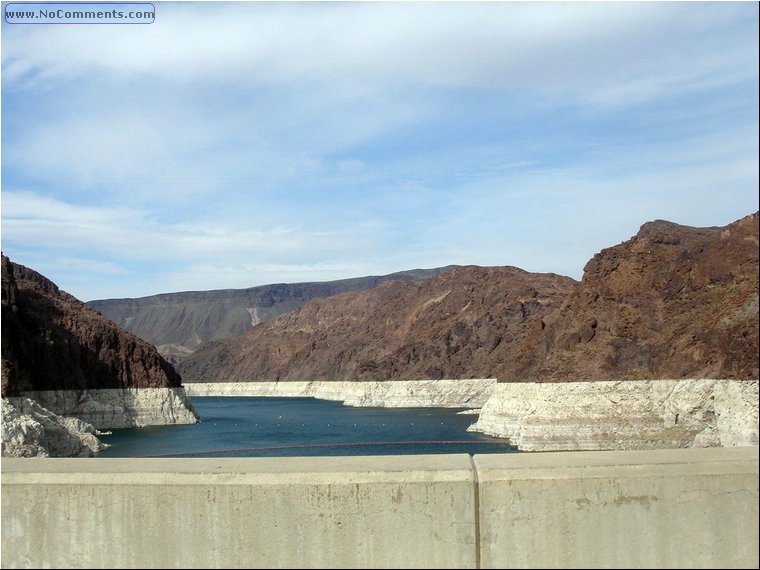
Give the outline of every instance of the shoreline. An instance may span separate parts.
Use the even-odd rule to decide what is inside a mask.
[[[505,383],[497,385],[478,418],[469,430],[508,439],[522,451],[616,450],[698,447],[721,447],[758,446],[758,380],[683,379],[679,380],[608,381],[553,383]]]
[[[545,383],[497,383],[495,379],[468,379],[373,382],[311,381],[204,383],[189,383],[184,386],[189,397],[199,396],[311,397],[325,400],[342,401],[344,405],[362,407],[437,407],[464,408],[477,419],[467,430],[505,439],[522,451],[609,450],[705,447],[758,446],[758,380],[682,379]]]
[[[42,390],[21,392],[17,397],[7,397],[11,402],[16,398],[28,398],[54,413],[63,416],[75,418],[93,425],[98,430],[164,425],[197,423],[198,417],[183,387],[166,388],[134,388],[112,389],[58,390]]]
[[[491,395],[497,383],[496,379],[465,379],[461,380],[425,380],[380,382],[320,381],[248,382],[214,383],[191,383],[183,384],[188,397],[201,396],[302,397],[311,397],[324,400],[342,401],[345,406],[364,407],[432,407],[455,408],[481,408]]]
[[[19,457],[52,456],[57,457],[90,456],[107,446],[96,437],[111,429],[198,423],[199,417],[182,387],[167,388],[147,388],[27,391],[15,396],[2,397],[2,455]]]

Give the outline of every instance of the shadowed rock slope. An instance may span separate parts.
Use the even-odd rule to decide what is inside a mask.
[[[758,213],[724,227],[695,228],[658,220],[644,224],[636,235],[624,243],[601,251],[586,265],[581,283],[554,274],[532,274],[512,267],[494,268],[463,267],[420,283],[390,282],[368,291],[312,301],[299,310],[257,326],[241,337],[207,344],[178,366],[186,382],[304,380],[379,380],[496,377],[501,381],[553,381],[703,378],[757,379],[758,371]]]
[[[160,356],[154,346],[123,330],[71,295],[61,290],[51,281],[29,268],[12,262],[3,254],[2,259],[2,396],[11,396],[31,390],[73,390],[127,388],[167,388],[180,386],[182,380],[169,363]]]
[[[456,269],[422,282],[399,280],[385,283],[372,290],[313,300],[300,309],[255,327],[241,337],[208,344],[182,362],[178,367],[186,381],[313,380],[403,380],[455,378],[489,378],[500,374],[515,358],[515,351],[531,325],[560,303],[576,281],[559,275],[529,273],[514,267],[485,268],[469,266]]]
[[[191,353],[201,345],[209,341],[239,336],[257,324],[299,308],[311,299],[331,296],[345,292],[366,290],[388,281],[401,278],[417,281],[423,280],[453,269],[454,265],[435,269],[419,269],[390,274],[332,281],[289,284],[274,284],[244,289],[235,289],[172,293],[132,299],[114,299],[90,301],[89,305],[120,326],[157,346],[160,353],[174,363]]]

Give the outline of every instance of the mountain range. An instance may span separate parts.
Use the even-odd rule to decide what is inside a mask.
[[[378,276],[372,276],[322,282],[311,282],[290,284],[280,283],[241,289],[178,292],[137,298],[94,300],[87,304],[118,325],[155,345],[163,356],[175,364],[206,342],[241,335],[253,326],[301,307],[311,299],[331,296],[345,292],[368,290],[388,281],[401,279],[420,281],[454,269],[455,265],[431,269],[417,269]]]
[[[3,395],[26,390],[180,386],[180,376],[150,343],[160,343],[167,353],[184,357],[174,365],[185,382],[300,380],[376,380],[492,377],[504,381],[618,380],[664,378],[758,378],[758,212],[725,226],[697,228],[660,220],[645,223],[631,239],[597,253],[585,266],[582,281],[550,273],[530,273],[515,267],[454,266],[330,282],[268,285],[249,289],[175,293],[143,298],[95,301],[85,305],[36,272],[2,257],[2,301]]]
[[[557,275],[529,273],[514,267],[458,267],[424,281],[390,281],[372,289],[313,300],[298,309],[253,327],[241,336],[208,343],[180,362],[177,369],[186,382],[309,380],[381,380],[495,377],[502,381],[621,380],[663,378],[721,378],[754,379],[758,378],[758,216],[757,212],[724,227],[695,228],[661,220],[645,223],[632,239],[599,252],[586,264],[581,282]]]

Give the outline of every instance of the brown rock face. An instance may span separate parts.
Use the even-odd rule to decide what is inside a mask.
[[[342,293],[371,289],[387,281],[402,279],[421,281],[453,269],[453,266],[428,269],[418,269],[377,276],[370,276],[332,281],[285,284],[273,284],[242,289],[234,289],[172,293],[132,299],[113,299],[90,301],[89,305],[113,322],[156,346],[160,353],[172,363],[177,363],[207,342],[239,336],[255,325],[299,308],[311,299],[331,296]]]
[[[343,294],[327,299],[313,300],[300,309],[255,327],[241,337],[208,344],[182,362],[179,369],[186,381],[311,380],[393,380],[496,377],[514,360],[521,341],[531,326],[559,304],[576,282],[570,278],[551,274],[535,274],[511,267],[462,267],[423,282],[393,281],[368,291]]]
[[[2,259],[2,396],[10,396],[26,390],[63,390],[105,388],[176,387],[181,385],[181,378],[150,344],[121,329],[35,271],[12,262],[3,254]]]
[[[758,217],[756,213],[724,227],[695,228],[662,221],[647,222],[633,238],[617,246],[602,250],[587,263],[582,280],[554,313],[528,335],[515,366],[504,379],[564,381],[669,378],[703,378],[758,379]]]
[[[497,377],[500,381],[558,381],[703,378],[754,379],[758,377],[758,213],[724,227],[695,228],[662,221],[647,222],[631,240],[600,252],[586,265],[581,283],[552,274],[531,274],[515,268],[461,268],[421,283],[391,282],[371,290],[312,301],[299,310],[257,326],[243,336],[206,345],[182,363],[179,369],[186,381],[373,380]]]

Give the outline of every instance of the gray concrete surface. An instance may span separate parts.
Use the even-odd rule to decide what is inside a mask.
[[[474,473],[469,455],[358,457],[251,459],[6,459],[2,465],[2,567],[137,568],[300,568],[411,567],[474,568],[476,555]]]
[[[479,455],[474,458],[479,480],[481,568],[758,568],[758,447],[665,450],[519,454],[511,456]]]
[[[363,568],[723,567],[758,567],[758,447],[653,451],[567,452],[468,456],[454,455],[244,459],[4,459],[2,463],[2,567],[137,568]]]

